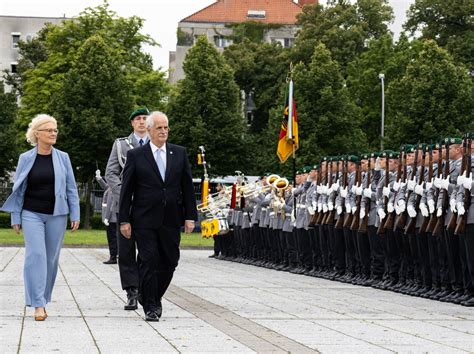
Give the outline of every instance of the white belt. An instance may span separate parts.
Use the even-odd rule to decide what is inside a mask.
[[[266,207],[262,207],[261,210],[261,211],[265,211],[268,209]]]
[[[285,213],[285,216],[291,216],[291,213]]]
[[[269,216],[274,216],[275,214],[275,212],[271,212],[270,211]]]

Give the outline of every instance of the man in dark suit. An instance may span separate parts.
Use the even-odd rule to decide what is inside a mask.
[[[184,224],[185,233],[192,233],[197,214],[191,171],[187,155],[184,147],[167,143],[169,129],[167,116],[160,112],[152,112],[148,117],[146,122],[150,142],[142,147],[128,151],[126,163],[123,172],[123,176],[119,212],[120,232],[127,238],[134,237],[137,243],[140,262],[139,269],[141,302],[144,308],[146,321],[159,321],[162,311],[161,299],[169,286],[179,259],[180,228]]]

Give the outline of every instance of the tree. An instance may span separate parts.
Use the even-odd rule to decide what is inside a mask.
[[[319,4],[312,6],[305,6],[302,12],[298,17],[298,24],[302,26],[297,36],[293,53],[295,62],[302,61],[307,64],[311,61],[315,46],[322,42],[331,53],[333,59],[339,64],[344,77],[346,66],[365,50],[368,41],[388,33],[388,24],[393,18],[392,10],[386,0],[358,0],[353,4],[346,0],[329,0],[326,7]]]
[[[421,32],[421,38],[435,40],[439,46],[443,47],[450,51],[456,60],[463,62],[470,68],[474,68],[474,24],[473,20],[474,6],[474,2],[470,0],[417,0],[410,6],[407,16],[407,20],[404,27],[413,35]]]
[[[387,121],[387,135],[391,144],[397,146],[404,142],[415,142],[419,141],[430,142],[448,135],[459,135],[474,128],[474,103],[472,99],[474,95],[474,84],[466,68],[462,65],[457,65],[452,56],[445,50],[441,48],[432,40],[420,41],[420,50],[416,57],[408,64],[405,74],[397,80],[392,81],[388,86],[387,93],[387,100],[392,112]]]
[[[363,152],[367,147],[366,138],[361,128],[360,111],[350,98],[348,90],[345,86],[343,78],[336,61],[331,58],[331,54],[324,44],[320,43],[315,48],[310,65],[298,64],[295,68],[294,80],[300,136],[300,162],[306,164],[313,163],[323,156],[345,153]]]
[[[2,151],[2,156],[0,159],[0,181],[7,179],[7,173],[13,170],[18,156],[14,126],[14,121],[17,111],[17,107],[15,94],[11,93],[6,93],[4,90],[4,85],[2,81],[0,81],[0,151]]]
[[[209,43],[205,37],[201,36],[189,51],[183,65],[185,78],[178,83],[176,90],[170,98],[167,112],[170,118],[171,136],[170,141],[187,147],[192,153],[197,152],[199,145],[205,145],[207,156],[206,160],[211,166],[210,172],[214,175],[229,175],[242,166],[241,162],[244,157],[244,138],[246,130],[241,112],[239,100],[239,90],[233,79],[233,72],[220,53]],[[195,163],[193,163],[194,171],[197,171]]]
[[[105,166],[110,152],[111,142],[118,136],[123,135],[127,130],[128,122],[123,113],[129,111],[132,106],[132,100],[127,85],[127,81],[121,67],[120,53],[109,46],[101,36],[95,35],[86,40],[78,51],[76,60],[69,71],[64,75],[63,89],[56,94],[53,100],[57,105],[54,109],[54,115],[60,119],[61,134],[59,143],[63,149],[68,152],[76,169],[76,178],[81,181],[86,182],[86,190],[85,199],[89,200],[92,187],[92,177],[98,166]],[[88,222],[90,204],[86,202],[85,218],[84,223],[87,228]]]

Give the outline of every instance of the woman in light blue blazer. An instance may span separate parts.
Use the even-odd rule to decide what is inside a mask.
[[[53,117],[43,114],[39,114],[31,121],[26,136],[27,140],[34,148],[20,155],[15,175],[12,192],[0,210],[11,213],[11,223],[14,230],[18,233],[23,229],[25,246],[24,278],[26,306],[35,307],[34,319],[41,322],[47,318],[45,307],[50,301],[58,267],[59,256],[66,228],[68,213],[70,217],[72,231],[78,230],[80,217],[78,192],[71,163],[68,154],[54,148],[58,133],[57,122]]]

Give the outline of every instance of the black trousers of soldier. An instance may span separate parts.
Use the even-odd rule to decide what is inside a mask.
[[[447,249],[448,261],[448,265],[450,278],[450,282],[453,289],[457,291],[461,291],[463,287],[462,264],[462,256],[460,248],[459,236],[454,234],[453,230],[445,230],[445,237]]]
[[[139,260],[136,255],[136,241],[134,235],[129,239],[125,238],[119,231],[119,223],[116,223],[117,227],[117,231],[116,232],[117,236],[118,248],[118,261],[120,277],[121,281],[122,289],[132,288],[139,288],[139,275],[138,270],[139,264]]]
[[[410,246],[410,240],[409,236],[404,233],[403,234],[402,238],[403,240],[403,247],[405,254],[405,278],[407,282],[413,282],[414,280],[414,263],[413,258],[412,249]]]
[[[288,253],[287,249],[286,238],[282,230],[278,230],[279,250],[279,263],[284,265],[288,265]]]
[[[464,235],[460,236],[463,240],[465,245],[466,255],[466,259],[468,271],[470,282],[466,288],[467,292],[474,296],[474,224],[466,224],[465,231]]]
[[[329,226],[328,224],[328,235],[329,255],[329,266],[330,270],[334,270],[335,265],[336,249],[336,244],[335,229],[334,224],[330,224]]]
[[[407,271],[407,262],[408,264],[407,255],[407,251],[405,250],[404,235],[403,230],[397,229],[395,230],[394,231],[394,238],[398,249],[400,261],[399,278],[399,282],[403,283],[404,282],[405,282]]]
[[[365,278],[370,277],[371,273],[371,254],[369,238],[367,232],[357,232],[356,236],[357,238],[357,251],[359,256],[360,262],[360,269],[361,275]]]
[[[431,232],[426,233],[427,244],[428,246],[429,262],[430,266],[431,280],[432,288],[437,289],[441,288],[440,275],[439,255],[438,252],[438,238],[434,236],[433,236]]]
[[[317,226],[309,228],[310,245],[312,254],[312,259],[313,269],[316,270],[320,270],[322,265],[321,262],[320,239],[319,241],[319,228]]]
[[[264,230],[265,250],[265,258],[266,262],[271,262],[272,257],[271,238],[271,230],[269,227],[265,227]]]
[[[290,267],[295,268],[298,266],[298,262],[297,249],[295,230],[292,231],[294,232],[284,232],[284,236],[285,234],[287,248],[289,265]]]
[[[344,232],[343,228],[336,228],[332,224],[333,237],[331,237],[333,240],[331,248],[331,253],[333,257],[334,263],[334,268],[340,275],[346,271],[346,250]]]
[[[352,276],[356,275],[356,250],[355,243],[353,238],[352,231],[346,226],[343,230],[344,245],[345,253],[345,270],[348,274]],[[336,228],[336,238],[338,233],[338,231]],[[336,265],[336,269],[339,269],[338,265]]]
[[[300,265],[305,269],[308,270],[312,269],[313,264],[312,263],[312,255],[310,242],[309,237],[309,233],[307,229],[302,228],[300,229],[296,229],[297,240],[298,244],[298,253],[300,261]]]
[[[328,235],[329,231],[327,225],[317,225],[319,232],[320,247],[321,253],[321,262],[323,270],[324,271],[330,271],[329,250]]]
[[[232,226],[228,227],[230,228],[229,232],[223,236],[222,241],[222,252],[223,256],[227,257],[231,257],[234,255],[232,247],[234,235],[234,231]]]
[[[400,254],[393,229],[387,229],[385,236],[385,243],[387,259],[388,273],[391,281],[398,281],[399,277],[401,261],[400,260]]]
[[[431,288],[432,284],[432,277],[430,263],[429,250],[427,236],[425,232],[421,233],[419,228],[416,229],[419,260],[420,269],[422,282],[423,287],[427,288]]]
[[[216,235],[213,237],[214,241],[214,256],[218,256],[221,254],[222,248],[222,240],[223,236],[221,235]]]
[[[409,242],[413,265],[414,273],[414,279],[416,283],[421,285],[422,282],[420,265],[420,261],[418,252],[417,237],[416,233],[412,233],[407,235]]]
[[[371,257],[371,276],[375,279],[381,279],[384,273],[385,265],[385,261],[382,242],[381,238],[377,234],[377,228],[373,225],[368,225],[368,236],[370,245]]]
[[[263,248],[262,237],[260,228],[257,224],[253,224],[252,227],[252,231],[254,242],[255,242],[254,247],[254,258],[255,260],[259,260],[263,259]]]
[[[110,258],[116,258],[118,253],[118,249],[117,232],[118,228],[116,223],[109,223],[106,230],[109,249]]]

